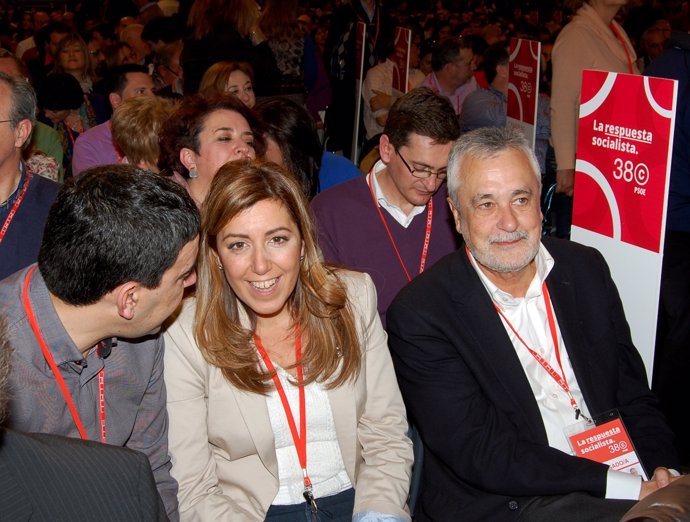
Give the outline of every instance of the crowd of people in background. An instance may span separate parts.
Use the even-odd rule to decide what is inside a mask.
[[[75,345],[55,356],[73,377],[69,384],[79,409],[109,383],[113,403],[83,415],[87,431],[101,429],[102,441],[145,452],[154,471],[142,479],[162,497],[141,500],[152,518],[292,520],[298,511],[316,514],[318,503],[339,521],[355,511],[357,522],[408,521],[416,495],[408,496],[413,453],[404,410],[412,402],[417,420],[438,412],[412,400],[418,374],[404,365],[420,356],[408,343],[413,336],[415,290],[407,290],[393,317],[393,360],[386,341],[387,312],[400,290],[436,262],[460,248],[460,266],[479,272],[474,249],[464,250],[461,236],[473,233],[446,180],[459,175],[463,146],[481,162],[485,149],[535,170],[538,209],[545,209],[540,236],[570,237],[580,79],[583,68],[665,76],[685,82],[678,91],[686,100],[690,72],[677,74],[666,51],[690,52],[690,1],[678,0],[493,0],[118,0],[41,3],[0,0],[0,319],[0,349],[5,325],[9,342],[33,345],[14,373],[7,373],[10,390],[21,380],[35,386],[58,378],[58,368],[47,369],[31,329],[18,326],[31,299],[52,337]],[[653,382],[676,438],[676,447],[653,448],[660,466],[690,466],[690,439],[678,400],[680,377],[690,363],[690,298],[670,292],[689,277],[690,269],[665,274],[656,364],[666,373]],[[506,126],[510,41],[514,36],[542,43],[534,156],[515,135],[480,132]],[[73,410],[55,420],[50,401],[27,389],[6,397],[9,428],[86,438]],[[469,509],[426,492],[423,508],[480,519],[505,500],[499,490],[484,498],[483,485],[457,479],[445,467],[442,442],[428,426],[421,430],[424,443],[440,444],[433,461],[451,493],[458,484],[480,503]],[[677,164],[672,172],[669,253],[686,260],[690,251],[690,175]],[[395,28],[412,30],[407,92],[392,89]],[[364,22],[362,89],[358,92],[357,22]],[[309,448],[320,462],[307,472],[305,438],[322,437]],[[157,216],[139,207],[144,203],[165,213],[165,235],[157,233]],[[146,248],[159,248],[169,235],[174,242],[145,266]],[[316,417],[317,428],[298,427],[307,407]],[[654,402],[637,374],[634,388],[645,401]],[[261,300],[277,288],[282,300],[271,308]],[[548,243],[561,264],[571,248]],[[138,241],[141,227],[147,228],[142,249],[122,245]],[[690,116],[690,101],[680,104],[679,122]],[[609,483],[593,468],[599,495]],[[138,367],[130,382],[122,378],[125,365]],[[106,413],[121,424],[105,434]],[[539,267],[552,266],[554,259],[540,251]],[[186,291],[195,294],[169,319]],[[664,420],[650,413],[667,439]],[[597,256],[572,249],[595,265]],[[110,222],[121,238],[107,239]],[[639,370],[637,359],[626,362],[633,374]],[[116,270],[131,275],[132,283],[117,277]],[[664,471],[650,482],[670,481]]]
[[[60,181],[72,174],[73,150],[79,135],[108,120],[114,107],[109,101],[108,79],[114,68],[128,63],[144,66],[154,82],[153,94],[175,100],[189,94],[233,93],[252,109],[257,98],[277,96],[291,99],[308,109],[316,128],[327,138],[326,148],[349,157],[352,150],[355,63],[354,22],[365,21],[369,30],[365,48],[362,133],[358,147],[361,159],[378,143],[386,113],[394,101],[389,80],[395,26],[413,30],[410,88],[425,85],[449,97],[460,115],[465,98],[474,90],[482,91],[471,98],[460,122],[464,130],[504,121],[506,59],[500,55],[512,36],[538,40],[542,43],[541,118],[546,143],[549,135],[549,100],[553,70],[551,53],[559,33],[578,9],[578,2],[528,2],[524,3],[469,1],[407,2],[357,1],[353,2],[214,0],[144,2],[131,0],[120,2],[65,2],[46,10],[6,1],[0,4],[0,39],[3,48],[22,62],[22,74],[30,79],[39,95],[40,121],[53,128],[63,147],[62,155],[35,146],[36,152],[44,152],[58,164],[45,166],[40,170]],[[624,28],[636,57],[630,71],[641,72],[663,50],[673,28],[683,30],[690,24],[687,4],[681,1],[659,2],[636,0],[614,15]],[[556,156],[561,166],[546,165],[547,145],[541,151],[544,175],[549,167],[564,171],[572,168],[557,144]],[[555,76],[564,85],[570,85],[578,67],[567,59],[564,72]],[[566,101],[558,101],[555,131],[561,136],[567,126],[559,118]],[[570,180],[559,181],[559,192],[570,193]],[[567,223],[553,229],[560,236],[568,235]],[[64,74],[74,77],[82,91],[83,99],[77,95],[76,84]],[[568,215],[567,201],[562,213]]]

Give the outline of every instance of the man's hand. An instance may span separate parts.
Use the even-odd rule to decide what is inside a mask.
[[[668,485],[679,477],[673,476],[667,468],[660,467],[655,470],[654,475],[650,481],[644,481],[642,484],[639,499],[641,500],[651,493]]]
[[[561,170],[557,170],[556,175],[556,193],[562,193],[568,196],[573,196],[575,169],[563,169]]]
[[[393,101],[392,96],[382,92],[374,89],[373,91],[375,94],[370,100],[370,105],[373,112],[383,109],[387,109],[391,106]]]

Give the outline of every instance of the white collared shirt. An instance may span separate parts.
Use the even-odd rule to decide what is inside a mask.
[[[543,283],[554,265],[554,260],[542,243],[535,258],[536,272],[524,297],[517,298],[499,289],[479,267],[474,257],[470,256],[471,263],[491,298],[529,347],[541,355],[557,373],[562,373],[578,406],[584,415],[592,418],[574,373],[558,323],[558,319],[554,316],[561,361],[560,367],[550,331],[542,287]],[[514,348],[530,385],[541,415],[550,447],[560,450],[570,455],[575,455],[564,432],[565,427],[576,424],[575,413],[568,396],[560,386],[528,351],[502,317],[502,322]],[[641,485],[640,477],[610,469],[607,476],[606,499],[638,499]]]
[[[377,173],[386,168],[386,164],[382,160],[378,160],[372,168],[366,179],[368,184],[373,184],[373,191],[379,206],[385,210],[404,228],[408,228],[416,216],[425,211],[427,205],[417,206],[413,207],[412,211],[408,215],[399,207],[389,202],[386,197],[381,188],[377,178]]]

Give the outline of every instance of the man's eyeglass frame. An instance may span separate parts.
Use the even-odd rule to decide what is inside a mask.
[[[447,169],[441,169],[438,171],[433,171],[425,169],[413,169],[408,163],[396,147],[396,154],[399,156],[403,163],[410,173],[413,176],[420,179],[427,179],[432,176],[434,176],[439,180],[444,181],[447,177]]]

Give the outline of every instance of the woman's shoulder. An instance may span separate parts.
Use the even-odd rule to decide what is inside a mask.
[[[167,326],[164,331],[167,336],[175,336],[179,332],[190,332],[193,330],[196,305],[196,299],[193,295],[184,299],[176,311],[166,322]]]
[[[335,268],[333,271],[339,280],[341,280],[346,286],[348,294],[349,296],[352,291],[361,291],[369,286],[373,286],[373,282],[368,273],[341,268]]]
[[[376,303],[376,292],[374,284],[369,274],[337,267],[334,272],[338,278],[345,286],[347,298],[356,314],[366,313],[365,311],[371,302]]]

